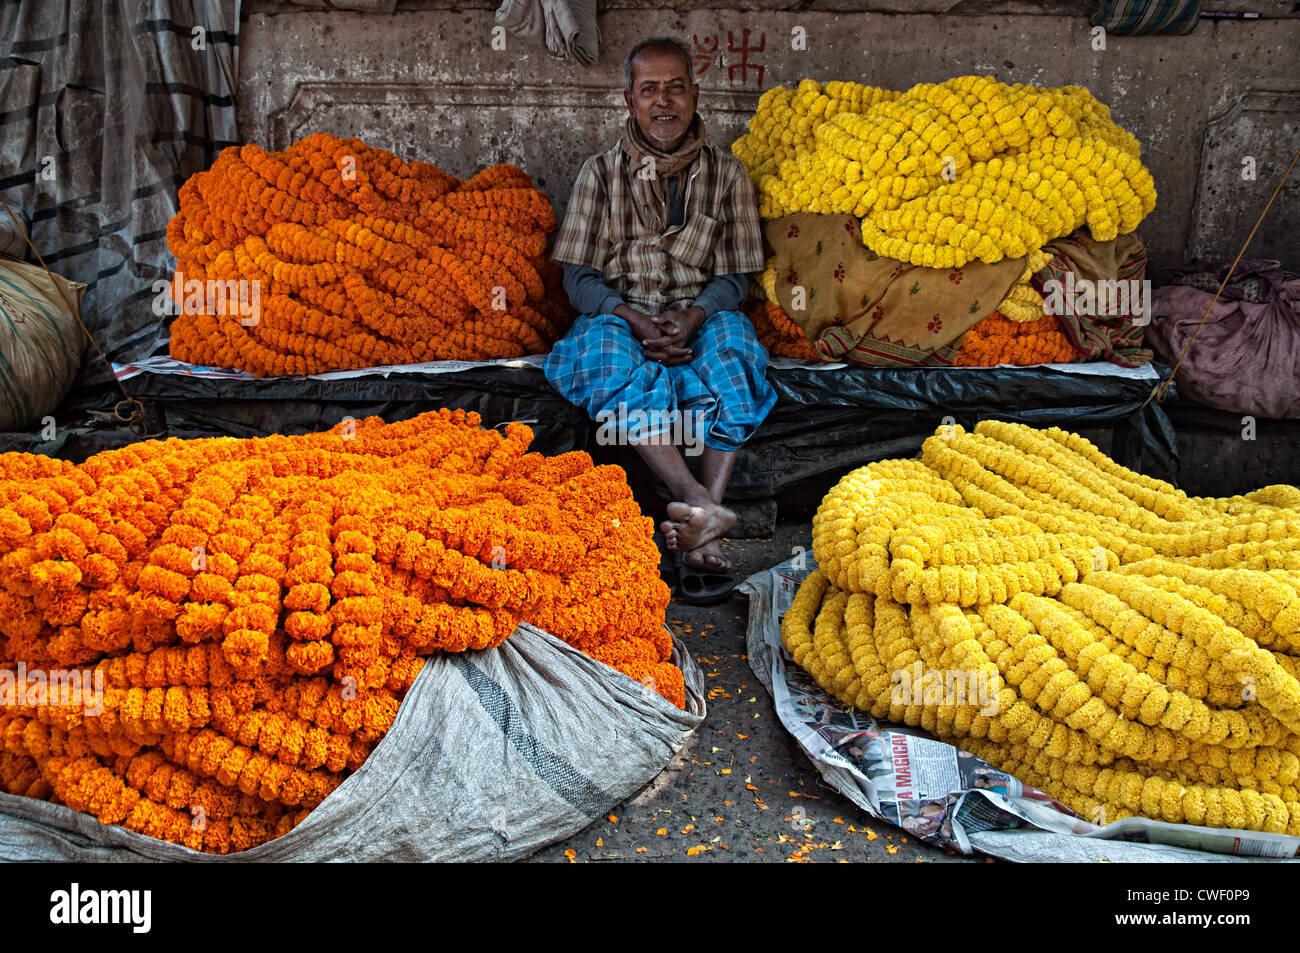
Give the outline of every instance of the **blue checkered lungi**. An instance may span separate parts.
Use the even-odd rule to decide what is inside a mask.
[[[710,316],[687,342],[695,357],[688,363],[670,367],[644,358],[641,345],[623,319],[611,314],[581,316],[548,356],[543,369],[551,385],[571,402],[584,408],[594,420],[621,419],[638,412],[658,420],[671,413],[691,414],[706,446],[726,451],[738,450],[755,432],[777,401],[777,394],[765,378],[768,357],[747,317],[738,311],[719,311]],[[650,426],[642,435],[654,434],[657,428]]]

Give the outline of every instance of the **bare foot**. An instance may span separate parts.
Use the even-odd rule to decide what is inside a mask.
[[[669,548],[675,550],[693,550],[722,536],[736,520],[736,515],[727,508],[709,500],[702,500],[697,503],[685,502],[671,502],[667,508],[668,519],[660,525]]]
[[[684,553],[683,562],[686,567],[696,571],[718,573],[727,573],[731,568],[731,563],[723,554],[717,539]]]

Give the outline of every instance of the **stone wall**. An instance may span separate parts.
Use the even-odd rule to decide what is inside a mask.
[[[965,73],[990,73],[1007,82],[1087,85],[1140,140],[1159,192],[1158,207],[1140,228],[1157,268],[1197,256],[1233,256],[1300,142],[1300,21],[1289,3],[1215,1],[1215,9],[1258,9],[1272,18],[1253,21],[1203,21],[1186,37],[1107,37],[1105,50],[1093,50],[1085,0],[1050,0],[1040,5],[1002,0],[855,3],[770,0],[703,9],[683,2],[603,4],[600,20],[604,52],[596,67],[583,68],[509,36],[505,51],[491,49],[494,3],[400,2],[393,13],[316,10],[282,0],[255,0],[244,4],[239,71],[239,115],[243,137],[277,149],[316,129],[360,137],[406,156],[424,158],[462,177],[495,162],[511,161],[529,172],[561,210],[582,159],[614,142],[625,111],[620,91],[622,54],[638,39],[653,34],[679,35],[695,52],[703,112],[712,141],[728,143],[742,132],[762,89],[807,78],[851,80],[897,88]],[[1250,247],[1252,255],[1279,257],[1298,267],[1291,234],[1300,211],[1300,175],[1296,172]],[[807,50],[791,49],[794,28],[806,30]]]

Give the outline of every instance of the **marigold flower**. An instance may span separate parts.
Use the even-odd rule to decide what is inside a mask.
[[[1118,466],[1083,438],[1062,431],[985,420],[972,432],[945,426],[925,443],[920,460],[879,461],[848,474],[826,497],[813,521],[814,552],[821,567],[806,579],[782,621],[783,644],[796,662],[842,702],[947,738],[1089,817],[1104,809],[1107,820],[1137,815],[1181,823],[1300,834],[1299,759],[1300,665],[1269,645],[1294,646],[1291,620],[1300,603],[1290,570],[1249,566],[1260,546],[1300,543],[1300,496],[1280,486],[1225,500],[1189,498],[1169,485]],[[914,684],[911,672],[962,676],[961,692],[948,682]]]
[[[1027,255],[1048,240],[1086,225],[1101,242],[1133,230],[1155,204],[1154,180],[1140,162],[1137,139],[1113,123],[1108,109],[1080,87],[1046,88],[998,83],[990,77],[960,76],[940,84],[919,84],[903,93],[865,88],[843,101],[833,92],[853,85],[804,81],[795,92],[779,86],[761,96],[748,133],[733,144],[733,152],[749,169],[765,219],[798,212],[849,213],[861,218],[863,242],[877,254],[926,267],[950,269],[977,258],[987,262]],[[1013,320],[1035,320],[1031,302],[1006,301],[999,309]]]
[[[622,472],[577,453],[549,459],[527,452],[532,432],[520,425],[484,431],[476,414],[442,410],[390,425],[369,418],[344,443],[337,431],[305,436],[156,442],[98,454],[79,466],[0,454],[0,527],[24,519],[32,531],[19,538],[0,535],[0,667],[70,665],[103,681],[102,712],[63,702],[0,708],[0,784],[11,793],[53,799],[140,832],[215,853],[243,849],[290,829],[363,762],[388,730],[428,653],[499,646],[524,619],[543,627],[683,706],[684,687],[663,622],[668,592],[658,578],[652,523],[640,514]],[[99,554],[118,572],[109,582],[62,568],[93,567]],[[204,832],[192,826],[192,810],[202,807],[209,819]],[[305,241],[282,229],[276,242]],[[494,566],[501,545],[506,565]]]
[[[181,360],[239,368],[260,375],[302,374],[410,361],[499,358],[546,352],[572,320],[556,269],[544,260],[546,237],[557,225],[550,203],[525,174],[512,166],[495,166],[462,183],[424,163],[411,163],[359,141],[315,133],[274,154],[251,144],[225,149],[210,169],[192,177],[179,190],[179,211],[167,228],[168,246],[179,261],[171,292],[182,308],[171,329],[171,354]],[[216,301],[206,297],[207,282],[257,282],[257,321],[245,323],[252,300]],[[193,292],[197,280],[205,293]]]

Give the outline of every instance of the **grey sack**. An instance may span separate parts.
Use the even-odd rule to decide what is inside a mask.
[[[393,726],[365,763],[289,834],[241,853],[216,857],[99,822],[93,816],[41,801],[0,793],[0,861],[266,861],[270,862],[511,860],[579,831],[645,786],[664,768],[705,716],[702,674],[683,645],[674,638],[673,662],[685,673],[687,711],[680,711],[650,689],[590,658],[539,629],[524,623],[502,646],[492,650],[430,657],[402,704]]]

